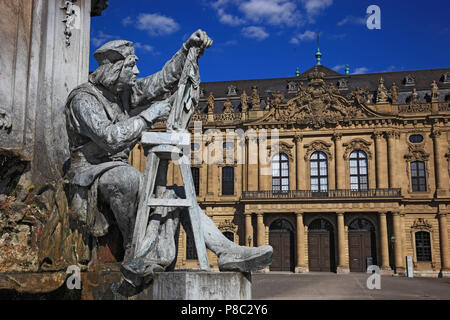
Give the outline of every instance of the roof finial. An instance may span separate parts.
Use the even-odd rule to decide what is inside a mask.
[[[299,77],[300,76],[299,67],[297,67],[296,72],[296,77]]]
[[[347,76],[350,72],[349,66],[347,63],[345,69],[345,73]]]
[[[319,44],[319,33],[317,33],[317,51],[315,55],[317,63],[315,64],[317,65],[321,65],[321,59],[322,55],[320,51]]]

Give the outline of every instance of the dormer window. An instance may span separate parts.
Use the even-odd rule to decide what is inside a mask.
[[[405,86],[414,86],[415,84],[415,78],[410,74],[408,75],[404,78],[404,82],[403,80]]]
[[[236,86],[232,85],[231,84],[228,88],[227,96],[236,96],[237,94],[236,90]]]
[[[444,83],[450,83],[450,72],[446,72],[448,73],[444,73],[442,76],[442,79]]]
[[[348,85],[347,80],[343,79],[339,80],[338,79],[337,86],[338,84],[338,89],[340,90],[344,90],[348,89]]]
[[[287,87],[288,85],[288,92],[295,92],[297,91],[297,87],[298,87],[297,83],[293,81],[289,82],[288,81]]]

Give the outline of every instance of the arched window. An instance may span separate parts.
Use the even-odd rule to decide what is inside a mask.
[[[284,192],[289,191],[289,159],[287,155],[283,153],[281,153],[274,156],[272,160],[272,190],[275,192]]]
[[[200,169],[197,167],[191,167],[192,176],[193,178],[194,184],[196,195],[199,195],[199,183],[200,179],[199,175]]]
[[[357,150],[351,153],[350,156],[350,189],[359,191],[368,189],[368,167],[367,156],[365,152]]]
[[[327,157],[325,153],[321,152],[314,152],[310,158],[310,173],[311,191],[328,191],[328,168]]]
[[[198,258],[196,248],[194,239],[191,233],[190,232],[186,232],[186,259],[196,259]]]
[[[223,231],[223,235],[229,240],[233,242],[234,242],[234,233],[229,231],[225,231],[224,233]]]
[[[417,261],[432,261],[431,252],[431,248],[430,233],[425,231],[420,231],[415,233],[416,251]]]
[[[222,195],[234,195],[234,167],[223,167],[222,170]]]
[[[412,191],[415,192],[426,191],[427,189],[426,184],[426,180],[425,163],[422,161],[414,161],[416,162],[411,162],[410,167],[411,165],[411,175]]]

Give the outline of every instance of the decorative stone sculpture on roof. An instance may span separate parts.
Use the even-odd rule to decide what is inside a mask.
[[[395,85],[395,81],[392,85],[390,92],[391,94],[392,104],[398,104],[398,88],[396,84]]]
[[[377,104],[387,103],[388,101],[388,96],[386,87],[384,85],[384,79],[381,77],[379,81],[379,83],[377,91]]]
[[[255,86],[252,87],[251,105],[252,109],[260,109],[261,105],[259,91],[258,93],[258,88]]]

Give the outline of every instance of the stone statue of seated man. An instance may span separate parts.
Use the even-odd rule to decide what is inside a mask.
[[[213,43],[204,31],[198,30],[184,43],[182,47],[165,65],[161,71],[142,79],[136,79],[139,72],[136,65],[137,59],[132,42],[122,40],[110,41],[93,53],[100,66],[89,76],[89,80],[72,91],[67,99],[65,112],[71,155],[71,166],[69,170],[71,206],[92,237],[100,237],[106,235],[111,224],[116,223],[121,231],[125,253],[123,265],[129,267],[123,269],[125,278],[134,273],[138,276],[151,275],[155,270],[162,271],[175,264],[176,258],[176,243],[180,222],[189,231],[188,215],[179,214],[179,210],[161,210],[160,226],[156,231],[159,242],[153,256],[143,260],[142,265],[133,260],[132,241],[139,196],[142,189],[143,175],[128,163],[130,152],[140,139],[142,134],[156,122],[167,119],[172,105],[164,98],[176,90],[189,48],[196,46],[205,50]],[[202,213],[201,224],[206,246],[218,256],[219,270],[246,272],[265,268],[272,260],[273,250],[271,246],[250,247],[240,246],[229,240],[219,231],[211,219]],[[166,197],[176,197],[175,191],[166,189]],[[105,215],[105,206],[114,216]],[[142,111],[133,116],[133,109]],[[136,284],[135,278],[131,283]]]

